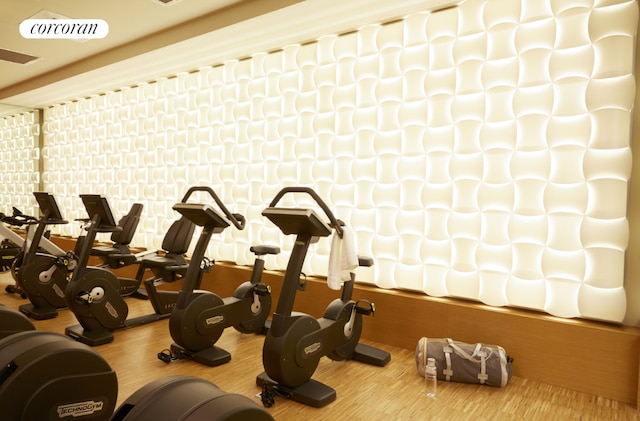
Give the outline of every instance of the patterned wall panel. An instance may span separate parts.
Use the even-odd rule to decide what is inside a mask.
[[[631,112],[635,95],[633,64],[638,12],[636,1],[533,1],[494,0],[465,2],[461,7],[433,14],[419,13],[393,23],[368,26],[347,34],[326,36],[313,43],[288,46],[277,52],[264,53],[46,109],[43,185],[59,197],[63,207],[75,216],[82,212],[78,194],[87,192],[107,194],[117,214],[123,214],[134,200],[146,204],[143,221],[135,243],[157,248],[174,214],[171,207],[192,184],[212,185],[233,211],[247,215],[246,230],[229,229],[212,241],[210,257],[246,264],[252,261],[248,248],[255,243],[281,244],[285,252],[269,261],[269,267],[285,267],[292,240],[284,237],[259,214],[283,185],[312,186],[355,231],[359,254],[374,256],[375,267],[359,271],[360,280],[383,287],[417,290],[435,296],[463,297],[498,306],[508,305],[542,310],[554,315],[620,321],[625,316],[624,255],[627,243],[626,192],[631,167],[630,136]],[[326,274],[330,241],[322,239],[311,251],[303,269],[309,274]],[[292,198],[290,203],[304,203],[304,198]]]
[[[34,202],[32,192],[39,189],[40,181],[40,122],[39,111],[30,111],[14,115],[0,117],[0,203],[2,207],[1,212],[11,215],[12,207],[16,207],[25,214],[37,216],[37,208]]]

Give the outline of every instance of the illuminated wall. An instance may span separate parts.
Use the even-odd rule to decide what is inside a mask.
[[[40,124],[39,111],[30,111],[15,115],[0,117],[0,212],[7,214],[12,214],[12,207],[15,207],[27,215],[37,215],[32,192],[39,189],[40,177]]]
[[[82,216],[79,193],[104,193],[120,216],[135,200],[145,204],[144,218],[134,243],[157,248],[174,214],[171,207],[191,185],[211,185],[234,212],[241,212],[249,219],[245,231],[229,229],[212,241],[209,256],[246,265],[252,261],[248,246],[261,243],[281,244],[285,251],[268,265],[284,269],[293,239],[284,237],[259,214],[283,185],[311,185],[355,231],[359,253],[375,257],[375,268],[358,271],[359,279],[386,288],[418,290],[433,296],[464,297],[492,305],[531,308],[559,316],[621,321],[625,316],[624,263],[628,241],[627,190],[631,167],[630,132],[635,89],[633,67],[639,6],[635,1],[557,1],[469,0],[459,8],[434,14],[418,13],[393,23],[368,26],[344,35],[323,37],[315,43],[289,46],[272,53],[258,53],[251,57],[45,109],[42,177],[45,189],[55,194],[69,218]],[[304,272],[325,275],[330,241],[323,240],[309,253]],[[62,233],[77,234],[76,227],[66,226]]]

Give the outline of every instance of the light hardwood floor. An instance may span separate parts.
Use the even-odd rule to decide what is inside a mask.
[[[423,382],[416,369],[413,351],[366,341],[390,352],[393,358],[386,367],[374,367],[355,362],[334,362],[324,357],[313,378],[334,388],[337,393],[336,401],[323,408],[312,408],[280,398],[268,410],[276,420],[427,420],[640,420],[640,413],[630,405],[516,377],[504,388],[442,382],[438,382],[438,395],[434,400],[423,395]],[[243,335],[232,329],[227,329],[217,344],[232,353],[232,361],[219,367],[206,367],[190,361],[181,360],[167,364],[157,359],[156,354],[171,345],[167,319],[150,324],[116,332],[112,343],[93,348],[106,359],[117,374],[119,385],[118,405],[142,386],[155,379],[170,375],[196,376],[209,380],[226,392],[242,394],[260,402],[256,396],[260,391],[254,379],[262,370],[261,356],[263,337],[256,335]],[[78,324],[70,310],[61,310],[57,318],[34,322],[38,329],[63,333],[66,326]],[[0,274],[0,303],[15,309],[26,300],[4,292],[6,285],[14,283],[9,273]],[[151,303],[127,297],[130,317],[152,312]],[[615,364],[603,357],[603,364]]]

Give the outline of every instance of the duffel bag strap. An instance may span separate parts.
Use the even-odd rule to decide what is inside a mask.
[[[446,367],[443,371],[443,375],[445,376],[446,381],[450,381],[450,380],[453,375],[452,365],[451,360],[451,354],[453,353],[453,349],[449,346],[443,346],[443,351],[445,358],[446,363]]]
[[[422,343],[422,358],[423,368],[425,372],[425,376],[426,374],[427,360],[427,343],[428,339],[425,337],[424,337],[421,339]]]
[[[476,357],[474,356],[478,355],[482,348],[482,344],[481,343],[477,343],[475,348],[474,349],[473,353],[471,355],[472,357]]]
[[[486,372],[486,363],[487,355],[486,351],[481,351],[477,354],[481,359],[481,364],[480,362],[481,369],[477,376],[478,379],[480,384],[484,384],[487,379],[488,381],[488,376]]]
[[[481,363],[481,361],[475,359],[474,356],[479,355],[479,352],[482,347],[482,344],[478,343],[475,348],[473,354],[471,355],[462,348],[454,343],[454,342],[451,338],[447,338],[447,341],[451,347],[455,350],[455,352],[463,358],[476,363]],[[492,351],[488,356],[484,350],[485,359],[491,356]]]
[[[462,357],[472,362],[480,364],[480,371],[477,377],[480,384],[484,384],[487,379],[488,381],[488,375],[486,369],[486,360],[492,353],[488,354],[487,351],[482,349],[482,344],[478,343],[474,349],[473,354],[469,355],[465,350],[455,344],[451,338],[447,338],[449,345]],[[479,361],[473,357],[479,357]]]

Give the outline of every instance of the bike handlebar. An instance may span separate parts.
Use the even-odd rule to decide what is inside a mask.
[[[218,206],[223,212],[229,221],[237,228],[241,230],[245,228],[246,220],[243,215],[236,213],[231,213],[221,200],[219,198],[212,188],[207,186],[194,186],[189,188],[184,196],[181,201],[182,203],[186,203],[190,196],[195,192],[200,191],[207,192],[214,200]]]
[[[296,186],[286,187],[279,191],[270,204],[269,207],[274,207],[285,194],[292,193],[305,193],[311,196],[317,204],[318,204],[330,221],[329,225],[334,228],[339,236],[342,237],[343,231],[341,227],[345,225],[343,221],[336,219],[332,212],[326,204],[313,189],[308,187]]]
[[[0,213],[0,220],[10,225],[16,226],[29,225],[33,225],[38,223],[38,221],[35,217],[23,214],[21,211],[14,207],[13,208],[13,215],[9,216],[2,213]]]

